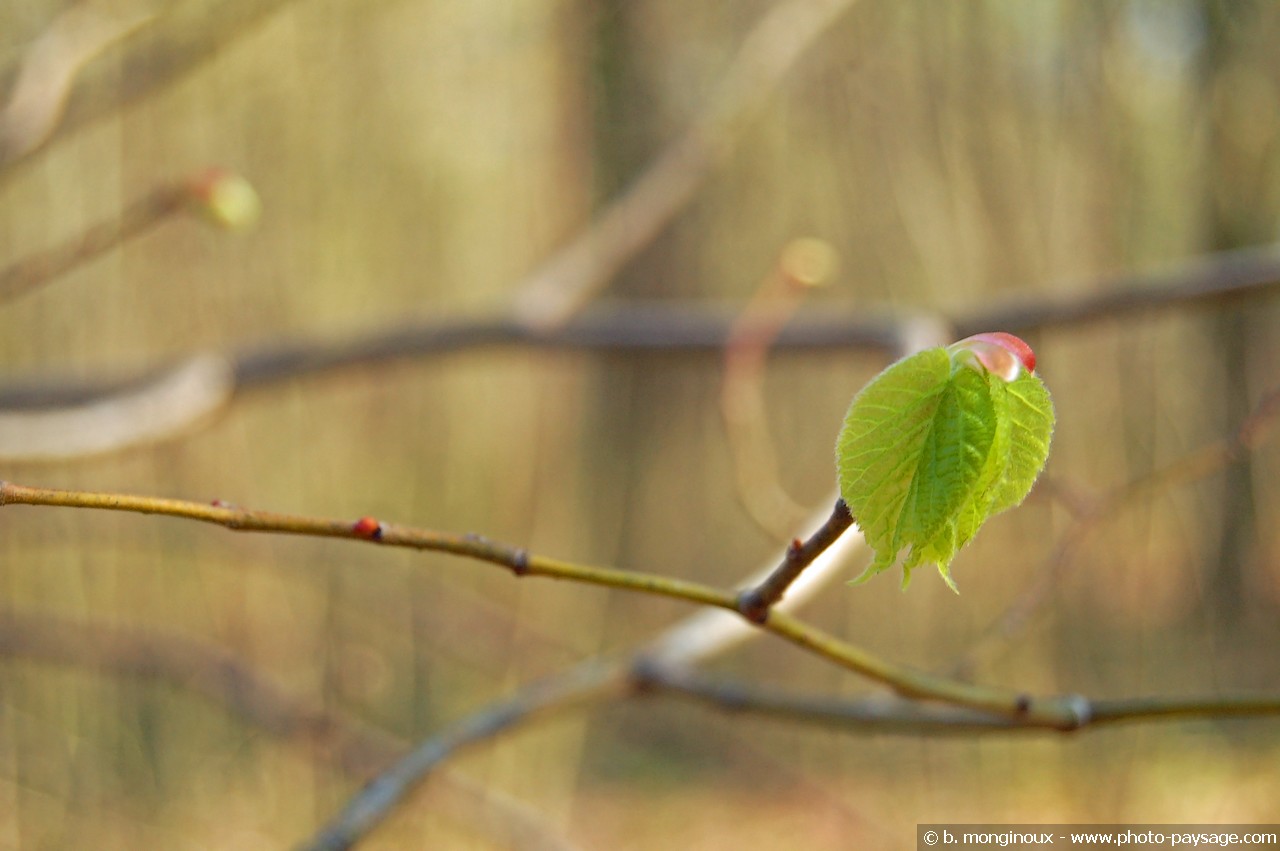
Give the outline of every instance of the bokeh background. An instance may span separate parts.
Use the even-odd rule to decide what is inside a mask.
[[[564,243],[711,104],[736,51],[770,1],[430,0],[97,4],[106,13],[156,15],[84,67],[75,124],[0,176],[0,264],[69,239],[157,185],[215,162],[235,168],[258,188],[264,216],[250,232],[230,235],[178,217],[23,298],[0,305],[3,380],[125,374],[205,349],[355,333],[407,319],[482,315],[508,306],[520,278]],[[824,239],[840,257],[839,273],[810,301],[820,309],[959,314],[1004,301],[1094,292],[1118,275],[1170,268],[1206,252],[1272,242],[1280,209],[1280,5],[1245,1],[859,0],[804,52],[681,213],[609,283],[601,300],[745,302],[795,237]],[[214,419],[173,440],[108,456],[41,464],[5,462],[0,477],[31,484],[173,496],[328,516],[369,515],[521,543],[538,552],[730,585],[780,552],[741,507],[718,403],[722,361],[715,354],[601,355],[512,348],[469,351],[310,376],[241,395]],[[586,848],[907,848],[918,822],[1259,822],[1280,819],[1280,725],[1271,720],[1129,726],[1072,736],[947,739],[847,735],[647,699],[560,717],[468,752],[451,769],[530,806],[567,838]],[[176,520],[11,506],[0,512],[0,603],[7,611],[143,628],[228,649],[289,693],[411,740],[584,657],[637,644],[688,612],[681,604],[538,580],[457,560],[323,540],[244,536]],[[1031,338],[1060,413],[1047,487],[990,526],[953,566],[961,597],[923,571],[905,595],[890,576],[853,589],[837,583],[806,611],[817,623],[894,660],[948,672],[1043,572],[1074,525],[1072,501],[1121,485],[1230,434],[1280,378],[1275,296],[1050,329]],[[303,839],[360,785],[311,749],[281,742],[181,687],[15,657],[0,659],[0,848],[281,848]],[[1076,548],[1023,630],[983,649],[968,673],[984,683],[1095,696],[1231,693],[1280,687],[1279,453],[1265,440],[1242,461],[1111,511]],[[883,352],[777,353],[763,385],[784,488],[802,505],[824,506],[833,490],[832,443],[848,399],[884,364]],[[714,664],[716,672],[774,686],[856,696],[868,687],[788,646],[764,638]],[[508,847],[438,806],[428,792],[371,839],[368,848]],[[7,89],[24,54],[68,3],[0,4],[0,81]]]

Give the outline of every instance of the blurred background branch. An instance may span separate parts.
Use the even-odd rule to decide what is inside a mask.
[[[724,347],[720,408],[734,460],[739,500],[758,525],[778,541],[788,540],[801,526],[808,512],[788,495],[780,483],[775,449],[768,429],[764,391],[765,368],[770,348],[801,302],[808,288],[825,285],[835,272],[837,259],[831,246],[819,239],[795,239],[783,248],[775,267],[767,274],[730,329]]]
[[[0,111],[0,169],[29,154],[47,141],[56,131],[80,70],[113,44],[125,40],[154,19],[158,13],[153,9],[131,8],[120,11],[105,3],[83,0],[68,7],[31,44],[22,57],[9,93],[8,101]]]
[[[1120,513],[1140,502],[1211,475],[1248,457],[1266,438],[1280,410],[1280,387],[1274,387],[1262,397],[1257,405],[1231,435],[1191,451],[1163,466],[1116,487],[1103,494],[1075,495],[1081,508],[1069,529],[1061,534],[1049,556],[1023,591],[1001,614],[954,662],[952,673],[967,678],[995,653],[1008,650],[1010,644],[1030,623],[1036,611],[1044,605],[1077,556],[1086,538],[1099,525],[1114,521]]]
[[[508,699],[472,713],[418,745],[387,770],[381,773],[348,802],[341,812],[301,846],[309,851],[336,851],[353,847],[380,825],[395,808],[406,800],[443,761],[454,756],[459,750],[477,745],[536,719],[593,704],[607,697],[615,696],[626,689],[625,670],[606,660],[588,663],[543,682],[522,689]]]
[[[195,355],[143,384],[134,385],[129,390],[58,408],[0,412],[0,459],[53,462],[120,451],[155,441],[168,440],[188,432],[229,402],[234,390],[232,372],[222,358],[215,354]]]
[[[228,711],[243,723],[281,741],[301,746],[317,759],[332,763],[358,780],[382,768],[404,750],[405,744],[390,734],[285,692],[245,661],[224,650],[173,634],[74,620],[45,613],[0,612],[0,657],[68,667],[107,676],[152,680],[187,691]],[[454,772],[440,772],[432,789],[434,802],[463,824],[488,829],[495,841],[523,851],[567,851],[573,847],[540,820],[533,810]]]
[[[0,65],[0,90],[8,88],[8,99],[0,115],[0,177],[50,143],[178,81],[212,57],[238,35],[252,28],[286,5],[290,0],[217,0],[210,2],[179,0],[165,3],[93,0],[81,0],[65,9],[7,68]],[[115,51],[118,65],[99,58]]]
[[[257,200],[251,186],[242,178],[223,169],[210,168],[185,180],[163,183],[130,203],[109,220],[97,223],[61,244],[21,258],[0,269],[0,303],[18,297],[47,284],[150,230],[175,214],[184,211],[201,214],[212,222],[227,228],[248,227],[257,217]]]
[[[610,304],[599,304],[560,328],[542,331],[510,317],[457,318],[410,323],[340,339],[268,343],[232,349],[224,354],[233,366],[236,388],[245,391],[336,371],[476,350],[508,347],[608,353],[693,354],[723,352],[740,317],[740,307],[693,304]],[[1080,294],[1033,302],[1021,297],[947,318],[955,338],[997,328],[1025,334],[1129,317],[1146,312],[1200,308],[1267,296],[1280,282],[1280,252],[1268,245],[1198,258],[1165,271],[1110,279],[1070,287]],[[806,312],[802,307],[777,330],[768,347],[779,353],[863,349],[889,353],[899,339],[898,321],[882,312],[827,306]],[[0,409],[53,407],[122,392],[146,379],[153,367],[136,375],[73,380],[53,374],[11,378],[0,386]]]
[[[891,734],[919,736],[1047,732],[1042,728],[1025,725],[1011,719],[959,708],[940,706],[882,696],[854,700],[819,696],[801,696],[753,684],[712,678],[689,670],[666,669],[645,671],[640,679],[641,688],[656,694],[690,698],[726,713],[763,714],[786,722],[832,726],[850,734]],[[1157,697],[1122,700],[1089,700],[1083,716],[1087,719],[1074,733],[1116,723],[1273,716],[1280,714],[1280,695],[1239,696],[1225,695],[1199,698]]]
[[[146,232],[182,209],[187,194],[182,186],[162,185],[130,204],[109,220],[96,224],[70,240],[52,248],[19,259],[0,269],[0,302],[15,298],[33,290],[117,247],[126,240]]]
[[[791,67],[806,55],[811,44],[830,28],[852,4],[854,0],[786,0],[771,7],[747,35],[708,104],[699,111],[688,130],[660,152],[624,194],[601,210],[581,233],[518,286],[514,299],[515,316],[531,329],[544,331],[564,325],[688,204],[717,162],[727,156],[743,124],[755,116]]]

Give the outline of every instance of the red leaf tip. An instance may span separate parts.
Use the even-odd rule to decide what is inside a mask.
[[[1002,377],[1007,381],[1015,380],[1022,368],[1033,373],[1036,365],[1036,357],[1030,346],[1020,338],[1007,332],[985,332],[968,337],[948,347],[953,353],[960,351],[967,352],[987,370]]]
[[[1020,338],[1007,332],[987,332],[967,338],[971,340],[980,340],[993,343],[1005,349],[1016,356],[1028,372],[1034,372],[1036,361],[1036,355],[1028,344]]]

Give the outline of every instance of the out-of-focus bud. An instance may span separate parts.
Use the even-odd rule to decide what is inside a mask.
[[[825,285],[834,274],[838,267],[839,258],[834,248],[827,241],[814,237],[805,237],[792,240],[783,248],[779,260],[779,268],[786,281],[793,286],[812,287]]]
[[[197,175],[186,184],[191,207],[212,223],[225,229],[242,230],[252,226],[260,216],[261,204],[258,195],[251,184],[242,176],[225,168],[213,167]]]

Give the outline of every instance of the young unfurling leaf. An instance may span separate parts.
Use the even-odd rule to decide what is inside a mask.
[[[837,443],[837,465],[841,495],[875,553],[872,563],[855,582],[860,582],[891,567],[905,548],[903,587],[916,566],[934,563],[951,589],[950,562],[988,518],[1022,502],[1047,461],[1054,420],[1052,404],[1045,386],[1034,373],[1035,356],[1025,342],[1007,333],[992,333],[973,336],[945,348],[930,349],[896,362],[871,381],[852,401]]]

